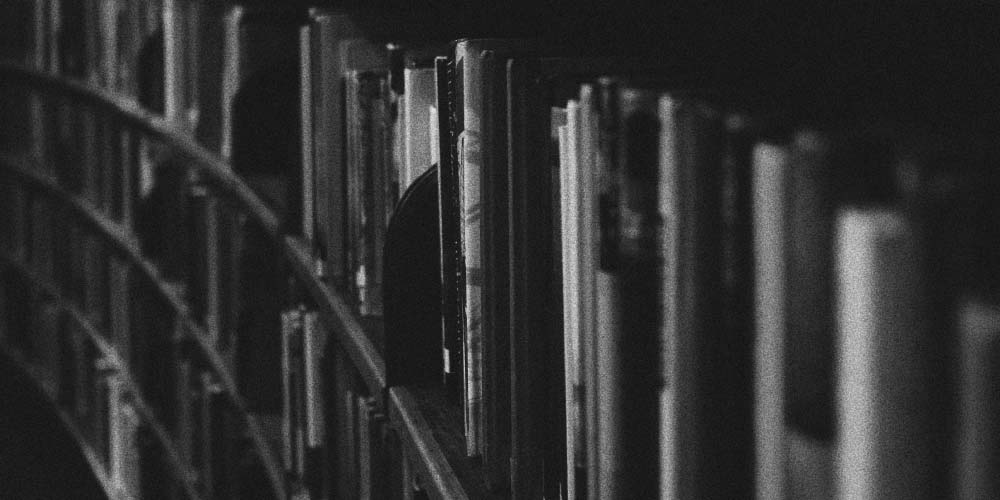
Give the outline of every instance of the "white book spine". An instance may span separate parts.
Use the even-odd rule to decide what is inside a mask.
[[[404,120],[405,148],[405,176],[400,177],[400,189],[401,193],[437,160],[432,158],[431,148],[437,146],[433,144],[432,127],[436,129],[434,118],[430,116],[431,105],[435,99],[435,72],[433,68],[405,68],[404,73],[405,103]]]
[[[440,165],[440,146],[439,142],[440,138],[439,133],[439,119],[438,110],[435,105],[429,105],[428,110],[429,152],[431,164],[436,164]]]
[[[786,333],[785,312],[785,246],[784,242],[786,173],[788,162],[788,148],[775,144],[759,143],[753,151],[753,204],[756,344],[755,349],[755,396],[756,484],[758,500],[786,499],[786,445],[784,431],[784,346]]]
[[[183,13],[180,3],[184,0],[163,0],[164,54],[164,113],[167,120],[179,124],[183,116],[184,100],[183,96],[184,82],[184,72],[183,43],[184,39],[183,22]]]
[[[232,109],[233,102],[240,85],[240,73],[241,69],[240,58],[240,29],[244,12],[242,7],[237,6],[231,8],[226,14],[224,21],[225,30],[223,54],[221,121],[223,131],[222,136],[221,153],[223,158],[227,160],[231,159],[233,143],[233,129],[234,123]]]
[[[661,247],[664,253],[663,268],[663,287],[662,362],[664,382],[660,404],[660,498],[665,499],[680,498],[680,476],[682,472],[684,425],[685,421],[682,414],[684,393],[683,368],[685,353],[682,343],[679,308],[681,304],[680,247],[679,236],[682,230],[680,215],[679,173],[677,167],[677,155],[675,133],[676,100],[666,94],[659,101],[659,113],[661,130],[659,147],[660,161],[659,211],[663,221],[662,242]]]
[[[837,314],[838,326],[837,353],[837,391],[838,439],[835,475],[838,497],[846,499],[907,498],[928,498],[934,471],[928,469],[937,450],[930,449],[925,438],[934,429],[926,421],[930,408],[927,358],[934,355],[929,350],[927,327],[922,314],[920,267],[914,232],[904,215],[889,209],[848,209],[838,213],[836,239]]]
[[[574,223],[572,209],[571,175],[569,158],[570,152],[567,126],[558,126],[559,148],[560,194],[560,220],[562,229],[561,250],[563,305],[564,367],[564,380],[566,423],[566,446],[567,474],[571,479],[574,464],[575,446],[573,429],[575,422],[572,392],[575,382],[575,367],[576,361],[574,341],[577,334],[577,326],[574,314],[575,277],[573,271],[573,246],[576,242],[570,237],[571,227]],[[573,480],[568,480],[568,488],[572,489]],[[573,498],[571,492],[568,498]]]

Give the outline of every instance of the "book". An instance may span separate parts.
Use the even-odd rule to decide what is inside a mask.
[[[303,327],[305,311],[299,308],[294,308],[282,312],[281,321],[282,351],[281,355],[282,391],[283,396],[282,409],[282,454],[285,470],[302,477],[304,471],[305,435],[303,412],[305,408],[303,397],[304,390]]]
[[[320,448],[325,441],[326,424],[324,412],[324,400],[322,380],[322,365],[328,340],[326,331],[321,322],[317,311],[308,310],[303,313],[302,321],[303,325],[303,365],[305,441],[306,446],[310,449]]]
[[[370,500],[373,496],[373,446],[371,422],[371,401],[366,397],[359,395],[355,398],[356,410],[356,428],[357,464],[357,476],[358,490],[356,498],[360,500]]]
[[[405,164],[399,179],[400,191],[404,192],[418,177],[436,162],[431,153],[433,141],[431,137],[431,119],[430,112],[436,98],[434,58],[410,52],[406,57],[404,73],[404,94],[403,129]]]
[[[754,148],[753,184],[754,270],[756,348],[755,346],[756,370],[755,380],[756,496],[759,500],[787,498],[787,459],[785,430],[784,353],[787,333],[785,247],[786,214],[783,201],[787,195],[787,185],[789,152],[787,146],[769,142],[760,142]]]
[[[741,486],[714,480],[723,469],[717,467],[731,459],[730,439],[716,437],[728,435],[734,425],[749,426],[729,405],[737,403],[727,392],[729,385],[740,383],[733,361],[728,356],[750,356],[749,347],[737,338],[737,332],[727,331],[724,319],[729,313],[717,299],[724,291],[724,243],[723,184],[726,141],[724,115],[699,96],[680,91],[662,97],[660,111],[662,121],[661,152],[661,212],[663,217],[665,249],[663,324],[661,333],[665,355],[662,374],[668,403],[661,409],[661,426],[670,434],[660,437],[661,444],[669,449],[662,452],[661,488],[671,496],[747,496],[751,491],[740,491]]]
[[[607,472],[600,475],[601,493],[610,497],[648,497],[658,492],[658,451],[661,438],[648,432],[659,427],[659,397],[662,383],[655,374],[660,374],[660,344],[662,267],[659,190],[660,182],[659,152],[661,127],[658,113],[659,95],[658,91],[622,84],[610,98],[617,102],[608,119],[617,121],[615,142],[609,146],[617,149],[611,174],[618,187],[615,279],[617,288],[618,330],[600,338],[603,361],[599,366],[601,381],[607,389],[599,411],[607,412],[611,427],[601,426],[601,456]]]
[[[582,473],[578,471],[577,497],[593,498],[597,491],[598,443],[597,410],[600,403],[600,395],[598,391],[597,352],[597,341],[596,334],[598,297],[596,283],[599,260],[598,244],[600,236],[596,153],[598,126],[596,90],[592,83],[584,83],[579,88],[579,108],[578,167],[579,173],[580,239],[579,247],[581,300],[580,304],[582,329],[580,333],[580,359],[582,375],[580,382],[584,389],[581,423],[584,430],[580,438],[584,463]]]
[[[117,495],[123,497],[134,496],[138,491],[138,470],[139,466],[136,436],[137,429],[140,422],[139,417],[128,398],[126,383],[118,373],[108,374],[105,380],[107,386],[108,422],[109,446],[108,475]]]
[[[832,248],[834,207],[833,174],[830,156],[834,146],[830,138],[817,130],[806,129],[797,132],[791,141],[787,188],[786,208],[788,215],[786,286],[788,340],[785,345],[785,410],[788,423],[818,438],[831,439],[833,435],[833,268]]]
[[[337,283],[342,283],[346,273],[345,223],[346,204],[345,197],[345,148],[343,66],[338,48],[340,41],[360,37],[362,33],[348,14],[330,9],[315,8],[310,10],[310,20],[313,75],[314,111],[314,160],[316,196],[315,200],[318,246],[325,255],[324,271]]]
[[[581,265],[578,244],[581,231],[580,223],[579,188],[581,174],[578,161],[580,127],[579,120],[579,101],[569,100],[566,106],[566,125],[559,127],[560,157],[560,181],[562,253],[563,312],[566,432],[566,470],[572,475],[583,462],[583,444],[580,439],[582,431],[580,391],[582,387],[581,345],[582,323],[581,313],[582,307]],[[576,481],[569,478],[566,490],[568,498],[577,498]]]
[[[315,132],[314,121],[315,102],[313,86],[314,68],[312,45],[312,29],[310,25],[299,27],[299,34],[300,94],[299,98],[300,112],[301,148],[302,208],[302,222],[301,233],[312,249],[315,247],[316,206],[314,136]]]
[[[998,338],[1000,331],[1000,308],[993,302],[972,295],[959,299],[956,317],[960,345],[958,426],[957,435],[957,465],[955,469],[955,498],[966,500],[990,498],[1000,493],[997,472],[1000,468],[996,451],[999,447],[995,416],[998,408],[998,374],[997,370]]]
[[[455,75],[455,105],[452,111],[455,117],[455,128],[451,131],[455,148],[459,180],[460,224],[462,234],[461,258],[464,269],[464,312],[465,330],[463,339],[466,436],[467,455],[474,456],[482,453],[485,445],[483,399],[483,290],[484,268],[482,240],[483,208],[482,202],[483,188],[483,115],[485,103],[483,99],[483,50],[502,50],[509,51],[528,46],[525,42],[506,40],[477,40],[465,39],[453,43]]]
[[[384,71],[350,71],[345,77],[348,134],[347,139],[347,177],[350,254],[352,258],[353,289],[360,313],[364,316],[380,316],[382,312],[382,273],[385,233],[391,208],[389,192],[389,171],[392,167],[391,158],[391,123],[389,119],[388,83]]]
[[[838,498],[933,498],[935,480],[934,457],[938,452],[926,437],[934,434],[939,423],[933,419],[931,409],[941,401],[940,395],[929,389],[936,372],[931,367],[934,356],[933,335],[928,327],[921,257],[915,228],[905,215],[888,207],[846,208],[837,211],[835,235],[837,400],[836,490]]]
[[[514,498],[534,498],[542,496],[558,496],[565,487],[565,400],[562,374],[563,360],[562,315],[558,225],[559,181],[557,142],[552,136],[552,104],[543,80],[537,77],[542,73],[537,57],[511,57],[507,62],[508,174],[509,293],[511,417],[511,493]]]
[[[461,251],[461,236],[459,220],[459,183],[457,157],[452,138],[455,125],[454,102],[454,64],[448,57],[436,57],[435,64],[436,107],[438,116],[439,161],[438,176],[439,231],[440,235],[442,348],[443,379],[448,399],[456,403],[462,401],[463,371],[462,339],[464,328],[464,288],[461,284],[462,268],[460,259]]]

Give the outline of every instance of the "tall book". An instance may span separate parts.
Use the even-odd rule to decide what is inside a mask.
[[[430,111],[435,102],[436,95],[434,57],[430,55],[410,52],[406,55],[404,73],[404,108],[403,112],[404,170],[399,180],[400,192],[404,192],[415,180],[435,162],[431,155],[430,118]]]
[[[164,114],[167,119],[183,129],[192,132],[197,124],[198,106],[198,40],[197,19],[199,6],[198,2],[188,2],[184,0],[164,0],[163,5],[164,53]]]
[[[785,345],[785,410],[788,423],[815,437],[827,440],[833,439],[833,371],[833,232],[835,199],[833,166],[830,160],[834,143],[826,134],[807,129],[795,133],[791,144],[785,204],[787,210],[786,297],[788,341]]]
[[[314,143],[315,135],[314,117],[316,100],[314,96],[314,66],[312,46],[312,29],[310,25],[299,27],[299,46],[300,94],[299,98],[301,139],[302,217],[301,234],[310,246],[314,248],[316,219],[315,204],[316,195],[315,184],[315,150]]]
[[[658,110],[659,92],[623,84],[611,98],[617,101],[617,113],[607,118],[617,120],[615,148],[613,180],[618,186],[617,208],[616,262],[618,329],[600,339],[603,361],[599,366],[601,381],[609,390],[599,411],[608,412],[609,426],[601,426],[602,461],[608,461],[607,474],[601,473],[601,493],[609,498],[656,496],[658,489],[658,452],[659,436],[648,431],[658,428],[660,381],[660,344],[662,267],[661,238],[659,145],[661,128]]]
[[[301,476],[304,465],[303,455],[305,448],[302,420],[303,369],[302,348],[303,321],[304,313],[301,309],[296,308],[284,311],[281,316],[282,351],[281,355],[283,395],[282,410],[282,454],[285,470]]]
[[[370,398],[359,395],[355,398],[356,410],[356,432],[357,472],[358,489],[356,498],[360,500],[371,500],[373,496],[373,446],[371,420],[371,403]]]
[[[580,360],[582,375],[580,382],[584,388],[581,424],[584,430],[579,438],[584,462],[581,480],[577,486],[577,497],[593,498],[597,491],[598,444],[597,409],[600,404],[596,359],[597,353],[597,306],[598,297],[596,283],[599,260],[598,246],[600,233],[598,201],[597,140],[599,131],[597,109],[597,90],[591,82],[580,86],[579,97],[578,167],[580,232],[579,247],[581,300],[580,304],[582,329],[580,333]]]
[[[438,120],[436,129],[439,142],[438,196],[440,239],[442,341],[443,379],[449,400],[459,403],[462,399],[463,370],[462,341],[464,326],[464,290],[461,279],[463,269],[461,265],[461,236],[459,220],[459,183],[457,158],[452,139],[455,118],[454,83],[454,63],[448,57],[436,57],[435,62],[436,107]]]
[[[784,346],[786,334],[785,279],[785,241],[786,215],[782,201],[785,197],[789,152],[786,146],[762,141],[754,148],[753,185],[754,267],[756,274],[754,282],[755,298],[756,361],[755,390],[756,407],[755,420],[756,453],[756,499],[786,499],[786,460],[784,392]]]
[[[526,50],[531,45],[527,42],[508,40],[467,39],[454,42],[455,88],[456,105],[454,109],[456,127],[453,131],[458,165],[459,181],[460,220],[462,236],[461,256],[464,268],[464,290],[465,331],[463,336],[466,445],[467,454],[473,456],[481,454],[485,447],[483,397],[483,292],[484,264],[482,238],[484,210],[483,201],[483,114],[485,102],[483,98],[483,50],[508,51]]]
[[[927,326],[927,304],[916,232],[905,216],[890,208],[845,208],[836,216],[837,382],[836,386],[837,418],[836,490],[838,498],[933,498],[935,476],[934,457],[938,452],[925,437],[934,434],[939,423],[930,418],[933,406],[939,404],[941,395],[926,389],[933,386],[933,334]]]
[[[559,200],[558,139],[554,137],[552,105],[543,76],[543,65],[534,57],[513,57],[507,61],[507,82],[509,207],[508,212],[509,256],[509,304],[511,411],[511,486],[513,498],[555,497],[565,490],[565,437],[561,285],[559,255]]]
[[[959,302],[957,319],[960,347],[959,357],[960,361],[958,437],[955,498],[966,500],[993,498],[1000,494],[1000,444],[996,416],[1000,410],[1000,375],[998,359],[1000,352],[1000,308],[996,304],[972,297],[967,297]]]
[[[727,294],[726,272],[733,271],[744,276],[748,272],[735,261],[726,261],[726,242],[738,235],[727,233],[736,219],[727,220],[726,207],[731,201],[724,187],[728,174],[726,117],[701,97],[676,91],[660,100],[662,131],[660,146],[661,209],[665,242],[662,339],[664,352],[663,377],[667,401],[661,410],[661,426],[668,434],[660,437],[663,446],[661,472],[662,490],[670,497],[742,497],[752,495],[745,482],[750,475],[743,453],[750,453],[748,435],[730,435],[734,432],[749,432],[749,418],[742,398],[750,398],[749,373],[745,373],[751,354],[745,331],[728,325],[726,318],[735,313],[723,299]],[[734,474],[728,482],[717,481],[721,473]],[[753,318],[738,318],[734,323],[742,327]],[[748,159],[742,158],[733,164],[745,169]],[[742,215],[750,207],[739,207]]]
[[[347,141],[349,239],[353,290],[361,314],[365,316],[377,316],[382,314],[382,272],[385,235],[391,208],[389,192],[389,172],[392,167],[391,156],[391,123],[389,118],[388,83],[384,71],[351,71],[345,75],[346,104],[348,132]]]
[[[324,272],[338,283],[344,279],[346,267],[345,226],[346,203],[345,198],[344,88],[342,81],[343,66],[338,48],[340,41],[360,37],[361,33],[348,14],[334,10],[310,9],[311,55],[310,60],[313,71],[314,110],[313,115],[313,155],[316,195],[315,200],[317,245],[325,257]]]
[[[123,498],[137,495],[139,488],[139,472],[137,432],[140,421],[135,409],[129,399],[125,381],[119,373],[108,375],[105,382],[108,386],[109,424],[109,459],[108,466],[110,479],[118,495]]]

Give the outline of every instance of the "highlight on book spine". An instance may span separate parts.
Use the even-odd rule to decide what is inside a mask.
[[[575,465],[576,446],[575,432],[578,422],[573,394],[578,382],[577,373],[577,343],[579,326],[577,322],[578,292],[576,271],[575,227],[577,222],[574,211],[573,188],[574,178],[568,125],[559,126],[553,121],[553,127],[557,129],[559,150],[561,246],[563,310],[564,378],[566,422],[566,449],[567,473],[571,475]],[[567,498],[573,498],[575,490],[573,481],[567,481]],[[567,109],[566,115],[571,112]]]
[[[432,152],[436,138],[436,113],[432,118],[431,113],[435,97],[435,71],[433,67],[407,67],[404,71],[404,80],[405,96],[403,117],[404,121],[405,175],[400,178],[400,192],[404,192],[414,181],[436,161]]]
[[[929,498],[933,492],[935,450],[928,439],[940,423],[928,418],[935,403],[930,359],[935,355],[925,311],[926,303],[921,275],[921,259],[914,228],[903,214],[890,208],[846,208],[837,213],[835,249],[837,305],[837,451],[835,457],[837,497],[854,499],[895,498]]]
[[[756,443],[756,496],[759,500],[786,499],[786,445],[784,435],[784,345],[786,333],[785,287],[785,217],[786,173],[788,166],[788,149],[781,145],[763,142],[755,146],[753,154],[753,204],[756,344],[755,351],[755,392],[756,406],[754,432]]]

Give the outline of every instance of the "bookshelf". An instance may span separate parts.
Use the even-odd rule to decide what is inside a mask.
[[[74,83],[70,93],[90,102],[117,102],[117,114],[158,113],[147,129],[209,168],[196,175],[143,152],[134,172],[136,199],[170,206],[155,217],[182,219],[174,239],[141,232],[126,213],[106,215],[69,193],[60,194],[155,282],[170,277],[190,285],[182,293],[160,286],[174,310],[185,311],[189,335],[248,429],[278,498],[876,498],[975,498],[995,494],[993,440],[973,441],[995,429],[995,341],[1000,278],[996,200],[999,66],[992,54],[1000,14],[975,5],[832,8],[817,14],[810,4],[733,6],[643,2],[626,7],[606,1],[241,2],[184,0],[88,2],[80,9],[56,0],[22,1],[34,23],[4,46],[5,55]],[[22,157],[6,155],[3,172],[39,185]],[[106,199],[116,194],[85,166],[82,178]],[[211,242],[196,255],[180,253],[186,238]],[[185,449],[169,455],[176,470],[194,455]],[[117,325],[115,342],[127,346],[128,328]],[[9,105],[13,113],[33,114],[32,105]],[[115,60],[136,62],[118,72]]]

